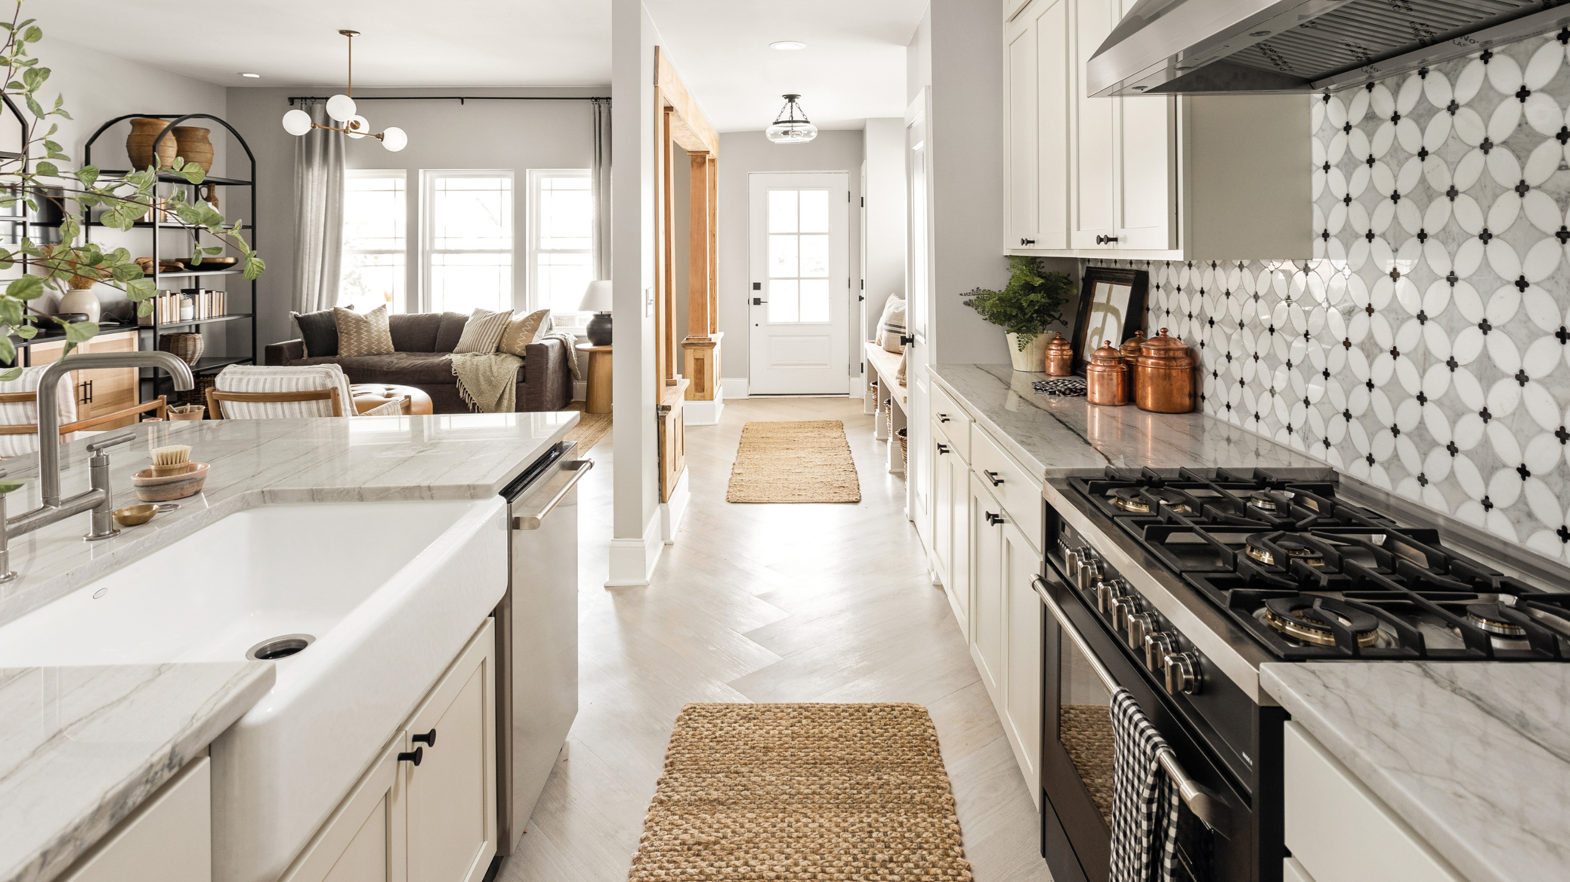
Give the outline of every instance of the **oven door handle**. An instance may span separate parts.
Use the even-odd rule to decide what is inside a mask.
[[[1191,779],[1182,768],[1171,748],[1167,745],[1157,756],[1158,762],[1177,788],[1180,796],[1192,812],[1211,830],[1221,832],[1227,818],[1228,810],[1224,802],[1207,792]],[[1073,642],[1107,690],[1114,694],[1123,688],[1099,660],[1091,647],[1076,627],[1071,623],[1063,609],[1051,596],[1040,575],[1032,577],[1032,586],[1061,629]]]

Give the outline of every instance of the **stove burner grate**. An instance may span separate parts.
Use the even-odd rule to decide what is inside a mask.
[[[1172,511],[1186,513],[1190,511],[1186,497],[1178,491],[1163,489],[1148,489],[1136,487],[1121,487],[1112,492],[1112,506],[1126,512],[1143,514],[1152,512],[1154,502]]]
[[[1307,566],[1321,568],[1325,566],[1325,555],[1302,541],[1290,538],[1283,538],[1286,534],[1279,532],[1268,534],[1257,534],[1249,537],[1245,542],[1244,552],[1249,558],[1269,566],[1286,566],[1292,561],[1298,561]]]
[[[1330,647],[1338,646],[1337,627],[1345,632],[1361,647],[1373,646],[1379,639],[1378,621],[1372,614],[1355,609],[1340,600],[1301,596],[1269,599],[1265,602],[1264,621],[1277,631],[1289,637],[1311,645]]]

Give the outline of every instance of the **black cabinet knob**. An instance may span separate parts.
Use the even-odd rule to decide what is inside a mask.
[[[417,767],[421,764],[423,757],[423,747],[418,747],[410,752],[400,752],[397,756],[397,760],[400,762],[406,761],[410,762]]]
[[[433,727],[428,733],[422,734],[415,734],[411,736],[411,741],[417,743],[421,743],[434,748],[436,739],[436,731]]]

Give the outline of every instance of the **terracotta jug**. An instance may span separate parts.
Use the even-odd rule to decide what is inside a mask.
[[[214,156],[214,149],[209,139],[209,129],[201,127],[187,126],[178,126],[171,129],[177,143],[177,155],[187,163],[199,164],[204,171],[210,171]]]
[[[1121,355],[1128,369],[1129,391],[1129,401],[1137,401],[1139,382],[1138,359],[1142,353],[1143,345],[1146,339],[1143,330],[1134,332],[1134,336],[1125,341],[1121,347]]]
[[[1112,346],[1111,341],[1104,341],[1103,345],[1092,354],[1086,368],[1086,397],[1089,404],[1121,407],[1129,402],[1128,369],[1122,358],[1120,350]]]
[[[133,118],[131,122],[131,130],[126,143],[127,152],[133,170],[145,170],[155,164],[154,141],[168,124],[166,120],[150,118]],[[161,169],[171,166],[174,159],[178,154],[178,145],[175,137],[172,133],[158,141],[156,152],[157,167]]]
[[[1053,339],[1048,342],[1045,353],[1045,371],[1049,376],[1064,377],[1071,375],[1073,364],[1073,353],[1071,344],[1060,334],[1054,333]]]
[[[1140,379],[1136,402],[1141,410],[1162,413],[1188,413],[1194,409],[1197,396],[1193,358],[1189,349],[1180,339],[1169,336],[1166,328],[1162,328],[1157,336],[1146,341],[1139,362]]]

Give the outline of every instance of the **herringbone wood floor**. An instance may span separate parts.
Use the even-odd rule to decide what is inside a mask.
[[[942,592],[930,584],[920,539],[903,515],[904,482],[886,473],[884,446],[874,440],[859,399],[774,399],[730,402],[719,426],[686,429],[692,500],[676,544],[667,548],[649,588],[606,589],[606,547],[611,534],[611,446],[608,439],[592,451],[598,467],[581,483],[580,708],[565,757],[557,764],[517,853],[503,865],[501,882],[624,882],[675,717],[685,702],[911,701],[927,706],[936,724],[977,882],[1051,882],[1038,853],[1038,819],[1024,782]],[[855,505],[744,505],[725,502],[726,485],[742,427],[747,420],[844,420],[860,477],[864,501]]]

